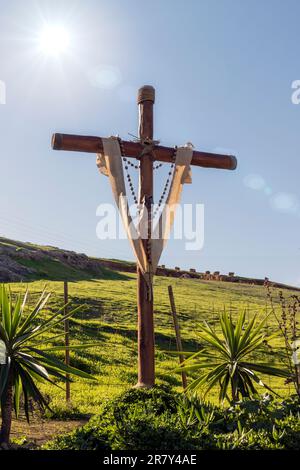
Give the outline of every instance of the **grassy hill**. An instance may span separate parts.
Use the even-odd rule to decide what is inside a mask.
[[[68,280],[71,306],[85,305],[70,323],[71,343],[94,342],[95,346],[84,351],[71,353],[71,363],[95,375],[99,382],[93,383],[78,379],[71,385],[72,403],[81,413],[95,413],[100,404],[106,399],[135,384],[137,380],[136,283],[135,264],[115,260],[105,260],[89,258],[84,255],[52,247],[44,247],[0,238],[0,280],[18,280],[10,283],[14,292],[24,292],[27,286],[31,293],[31,303],[35,302],[45,283],[52,296],[46,315],[62,307],[63,303],[63,280]],[[163,270],[154,280],[155,311],[156,371],[158,382],[171,384],[180,390],[181,384],[180,375],[174,371],[178,360],[168,352],[175,350],[175,338],[170,312],[167,286],[172,284],[180,320],[184,350],[196,351],[200,344],[197,334],[197,326],[204,320],[210,322],[218,332],[219,327],[218,314],[225,309],[235,316],[241,309],[246,310],[248,320],[256,313],[261,319],[269,310],[265,287],[244,282],[242,277],[236,283],[202,280],[204,279],[175,277],[179,274],[169,270],[166,277]],[[44,390],[51,398],[52,404],[58,408],[65,408],[64,391],[53,386],[44,386]],[[267,379],[266,382],[273,387],[283,396],[293,390],[280,379]],[[274,340],[274,355],[270,357],[276,362],[283,347],[283,339],[279,337]],[[266,327],[269,333],[278,332],[278,326],[274,317],[270,316]],[[289,298],[298,292],[291,290],[284,290],[284,295]],[[211,392],[209,397],[212,401],[216,400],[216,392]],[[8,269],[13,279],[6,279]]]
[[[122,277],[122,273],[136,273],[136,263],[115,259],[97,258],[51,246],[44,246],[12,240],[0,236],[0,282],[29,281],[41,279],[75,281],[92,279],[96,278],[105,279],[116,279]],[[162,265],[157,268],[156,275],[160,276],[177,278],[180,277],[194,279],[210,280],[237,283],[256,285],[264,285],[265,279],[249,278],[234,274],[235,273],[221,274],[219,272],[211,273],[210,271],[202,272],[196,271],[195,269],[185,270],[178,268],[172,268]],[[272,285],[279,288],[300,291],[300,288],[295,287],[272,281]]]
[[[136,275],[129,273],[125,277],[122,273],[114,279],[94,279],[69,282],[71,306],[86,305],[71,321],[71,342],[77,344],[83,342],[94,342],[95,346],[84,351],[71,353],[71,363],[95,375],[99,382],[93,383],[78,379],[71,385],[72,403],[81,413],[96,413],[98,408],[103,401],[136,383],[137,343],[136,325],[137,321],[136,308]],[[181,389],[180,374],[173,372],[178,360],[167,352],[176,349],[173,327],[169,311],[167,285],[172,284],[179,313],[184,350],[195,351],[200,344],[197,334],[197,325],[204,319],[210,322],[218,330],[218,313],[225,308],[234,315],[241,309],[246,309],[248,318],[257,313],[261,319],[268,309],[264,287],[188,279],[175,279],[156,277],[154,285],[155,307],[156,372],[158,383],[167,383]],[[63,305],[63,282],[47,281],[47,286],[53,293],[49,307],[52,312]],[[59,409],[64,408],[64,391],[53,386],[44,386],[44,391],[51,397],[53,406]],[[266,379],[266,383],[274,387],[282,397],[293,390],[280,379]],[[41,280],[30,282],[28,286],[32,295],[30,301],[34,302],[46,282]],[[279,330],[275,319],[271,316],[266,327],[269,333],[274,333]],[[274,342],[275,348],[274,361],[278,360],[278,355],[283,346],[283,342],[280,336]],[[26,286],[16,282],[12,287],[14,292],[24,291]],[[216,393],[211,391],[209,400],[216,401]],[[287,297],[293,295],[293,291],[286,291]]]
[[[23,281],[31,281],[40,279],[55,280],[66,280],[70,281],[83,280],[94,278],[111,279],[119,278],[120,276],[114,268],[115,260],[103,260],[89,257],[84,254],[79,254],[72,251],[65,250],[49,246],[41,246],[29,243],[25,243],[0,237],[0,282]],[[130,263],[120,262],[126,266],[130,266]],[[133,262],[131,265],[134,268]],[[109,268],[110,264],[112,269]]]

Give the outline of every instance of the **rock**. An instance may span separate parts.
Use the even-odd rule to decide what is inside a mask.
[[[179,277],[184,278],[190,278],[190,275],[188,273],[184,273]]]
[[[14,259],[6,254],[0,254],[0,282],[17,282],[21,280],[33,272],[31,269],[20,264]]]

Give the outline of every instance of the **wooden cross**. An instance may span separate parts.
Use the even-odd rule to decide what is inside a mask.
[[[143,143],[147,141],[153,142],[153,107],[155,99],[155,89],[151,86],[144,86],[139,89],[137,101],[139,108],[139,137],[141,142],[122,141],[124,153],[129,158],[139,158],[140,162],[140,203],[153,199],[153,161],[173,162],[174,148],[155,145],[152,153],[141,154],[145,147]],[[137,267],[137,300],[138,322],[138,387],[153,387],[155,380],[154,339],[153,296],[149,299],[146,281],[139,267]],[[61,134],[55,133],[52,138],[52,148],[56,150],[63,150],[93,153],[103,153],[103,145],[101,137]],[[221,169],[234,170],[238,164],[235,156],[215,154],[194,150],[191,164],[196,166]],[[143,242],[147,246],[147,238]]]

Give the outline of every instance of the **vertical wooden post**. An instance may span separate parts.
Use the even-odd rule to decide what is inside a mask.
[[[149,296],[149,292],[147,284],[139,268],[137,268],[137,276],[138,280],[137,293],[138,327],[138,387],[152,387],[155,382],[154,343],[153,297],[153,295]],[[151,86],[145,86],[139,89],[137,101],[139,108],[139,136],[141,140],[148,139],[153,139],[153,106],[155,99],[155,89]],[[153,199],[153,162],[150,154],[146,154],[141,157],[140,164],[140,181],[139,204],[145,203],[149,207]],[[147,252],[148,239],[144,239],[143,241],[146,252]],[[149,227],[150,231],[151,238],[151,227]]]
[[[173,321],[175,331],[176,339],[177,350],[179,353],[183,351],[182,346],[180,333],[180,329],[178,321],[175,302],[173,293],[172,286],[168,286],[168,290],[170,302],[171,310]],[[185,390],[187,387],[187,377],[185,371],[181,371],[183,389]],[[180,364],[184,362],[184,357],[181,353],[179,356],[179,362]]]
[[[65,355],[65,364],[68,365],[70,364],[70,355],[68,347],[69,347],[69,319],[64,320],[65,341],[65,348],[66,346]],[[67,314],[67,306],[66,306],[68,302],[68,282],[65,281],[64,284],[64,314]],[[70,401],[70,375],[66,374],[67,381],[66,382],[66,400],[68,404]]]

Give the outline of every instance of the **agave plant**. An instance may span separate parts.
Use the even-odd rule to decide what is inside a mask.
[[[47,402],[39,389],[37,384],[41,382],[48,382],[58,385],[54,380],[68,381],[68,373],[87,379],[94,379],[91,375],[65,364],[52,355],[52,351],[64,350],[65,346],[47,347],[44,345],[62,335],[49,336],[46,341],[43,335],[68,318],[75,314],[79,307],[65,314],[61,314],[64,307],[46,319],[38,321],[38,316],[47,303],[50,295],[43,291],[36,305],[31,310],[27,309],[28,290],[23,299],[18,295],[14,303],[10,292],[3,284],[0,288],[0,392],[2,423],[0,434],[0,443],[9,443],[13,407],[18,418],[19,413],[21,397],[27,419],[29,422],[29,407],[30,399],[38,403],[42,409],[48,406]],[[78,349],[89,345],[78,345],[68,349]]]
[[[289,371],[263,363],[254,362],[248,357],[256,352],[263,350],[264,346],[272,337],[265,334],[264,328],[267,317],[258,323],[255,315],[247,325],[245,312],[239,314],[236,324],[234,324],[231,316],[224,312],[220,317],[221,335],[217,334],[206,321],[200,327],[199,336],[204,342],[203,348],[195,354],[183,353],[188,356],[179,369],[191,372],[198,372],[199,376],[187,388],[195,391],[201,388],[205,390],[204,397],[215,386],[219,386],[219,400],[223,402],[226,398],[230,402],[230,392],[233,401],[237,401],[241,397],[250,397],[257,394],[255,383],[273,392],[270,387],[266,385],[257,373],[265,375],[289,378]]]

